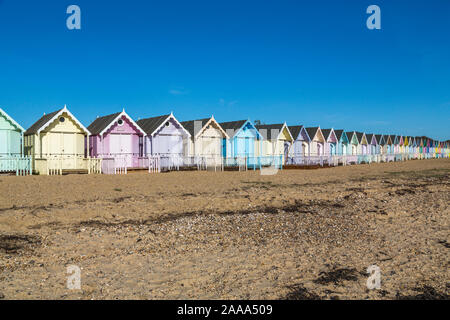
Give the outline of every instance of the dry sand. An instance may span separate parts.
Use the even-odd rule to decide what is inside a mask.
[[[347,299],[448,298],[450,289],[449,248],[450,159],[439,159],[309,170],[285,170],[273,176],[262,176],[257,172],[176,172],[152,175],[139,173],[117,176],[84,175],[13,177],[0,176],[0,298],[11,299],[325,299]],[[82,290],[68,290],[66,267],[73,264],[82,268]],[[367,267],[374,264],[381,268],[381,290],[367,290]]]

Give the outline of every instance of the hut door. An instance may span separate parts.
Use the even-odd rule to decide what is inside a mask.
[[[250,140],[249,138],[245,138],[245,156],[248,156],[246,157],[250,156]]]
[[[75,137],[73,133],[63,133],[62,136],[63,136],[62,147],[62,154],[65,156],[75,156],[75,152],[74,147],[75,143],[74,139]]]
[[[127,167],[132,167],[132,136],[127,134],[123,134],[125,135],[120,135],[120,139],[121,153],[125,156],[126,162]]]
[[[288,157],[289,155],[289,147],[291,145],[287,142],[285,142],[284,145],[284,156],[285,162]]]

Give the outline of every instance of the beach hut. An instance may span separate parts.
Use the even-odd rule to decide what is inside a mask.
[[[262,141],[256,141],[255,147],[257,154],[263,157],[280,157],[283,164],[287,159],[294,140],[292,135],[286,123],[282,124],[270,124],[268,125],[264,124],[255,126],[258,131],[263,138]],[[258,149],[261,144],[261,150]]]
[[[408,137],[408,150],[409,158],[411,159],[416,158],[415,155],[415,146],[416,142],[415,141],[415,137],[409,136]]]
[[[410,141],[411,137],[409,136],[404,136],[403,143],[403,152],[405,155],[407,160],[408,158],[409,160],[410,148],[410,143],[413,141]]]
[[[224,139],[222,147],[224,156],[233,158],[236,157],[247,157],[247,158],[259,156],[256,151],[255,146],[258,139],[261,146],[257,149],[262,151],[262,141],[263,137],[259,133],[253,123],[249,120],[238,120],[240,121],[223,122],[219,124],[225,131],[230,139]]]
[[[185,163],[183,157],[186,152],[184,148],[187,148],[186,141],[191,135],[172,114],[154,117],[138,120],[136,123],[145,133],[143,148],[144,156],[159,156],[161,160],[161,167],[165,169],[177,169]]]
[[[427,138],[429,137],[424,136],[423,139],[423,150],[424,156],[427,160],[430,156],[431,144],[431,139]]]
[[[311,140],[305,128],[302,124],[297,126],[290,126],[288,127],[294,140],[292,146],[290,150],[288,164],[304,164],[309,154],[309,145]]]
[[[337,129],[339,130],[335,130],[336,137],[338,141],[337,148],[337,155],[348,155],[348,151],[349,147],[348,148],[349,142],[349,141],[348,137],[346,133],[343,129]]]
[[[359,144],[357,136],[355,131],[350,131],[352,132],[346,132],[346,134],[349,140],[349,149],[348,154],[351,155],[357,155],[358,153],[358,146]]]
[[[200,157],[205,160],[207,165],[216,165],[222,163],[223,141],[229,139],[229,137],[225,131],[216,120],[215,120],[213,116],[209,118],[181,122],[181,124],[190,134],[190,136],[185,138],[185,157]]]
[[[366,136],[368,144],[367,150],[367,154],[373,155],[377,155],[378,153],[378,143],[375,134],[366,134]]]
[[[413,159],[417,159],[418,157],[418,150],[416,137],[414,137],[410,136],[408,140],[409,142],[409,152],[411,156]]]
[[[400,147],[399,144],[399,136],[397,135],[390,135],[390,136],[392,143],[393,148],[392,149],[392,153],[394,154],[398,154],[399,152]]]
[[[45,114],[28,129],[24,134],[24,140],[25,154],[32,157],[34,171],[40,174],[61,174],[64,172],[78,172],[95,173],[100,172],[100,161],[95,160],[87,157],[87,150],[89,150],[89,141],[87,138],[90,133],[76,117],[65,107],[52,113]]]
[[[406,145],[405,144],[405,136],[400,136],[402,135],[398,136],[398,138],[399,144],[398,142],[399,147],[398,149],[398,153],[403,155],[404,154],[404,150]]]
[[[368,141],[366,136],[365,133],[361,132],[355,132],[358,140],[357,153],[359,155],[367,155],[368,153]]]
[[[334,129],[330,128],[332,129],[321,129],[323,135],[325,140],[324,147],[324,155],[328,156],[332,156],[336,155],[336,152],[338,140],[336,135]]]
[[[324,154],[324,149],[325,139],[320,127],[309,127],[305,129],[308,133],[308,134],[311,139],[309,147],[309,155],[312,156],[323,156]]]
[[[22,142],[23,138],[24,129],[11,117],[2,109],[0,107],[0,157],[22,156],[23,152]]]
[[[385,136],[380,134],[375,134],[376,144],[376,150],[375,154],[381,155],[385,153],[384,147],[386,144],[385,140],[384,139]]]
[[[96,118],[87,128],[91,134],[89,137],[89,153],[91,157],[103,159],[102,164],[102,173],[113,173],[120,169],[135,168],[142,166],[140,160],[143,155],[143,138],[145,133],[124,110],[120,112]]]
[[[424,160],[426,151],[425,148],[425,141],[423,136],[421,137],[416,137],[416,144],[418,148],[419,158]]]
[[[11,117],[2,109],[0,107],[0,173],[8,173],[6,174],[14,173],[17,175],[26,175],[31,174],[31,158],[23,156],[23,134],[25,130]]]

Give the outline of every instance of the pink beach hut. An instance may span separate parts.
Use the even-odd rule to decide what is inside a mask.
[[[140,165],[140,157],[142,157],[143,147],[143,138],[145,133],[133,120],[125,111],[97,118],[89,125],[88,129],[91,134],[89,137],[89,144],[90,148],[89,153],[91,157],[102,158],[102,173],[113,173],[120,169],[126,171],[127,168],[138,168]]]

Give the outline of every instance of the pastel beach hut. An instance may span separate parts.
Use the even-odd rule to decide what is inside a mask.
[[[364,162],[365,163],[369,163],[370,161],[369,157],[367,156],[368,154],[368,143],[367,138],[364,132],[355,132],[358,141],[357,150],[358,159],[357,162],[360,163]]]
[[[385,148],[386,143],[384,139],[385,137],[384,135],[380,134],[375,134],[375,138],[377,143],[376,156],[377,154],[377,162],[386,162],[387,160],[385,154],[386,153]]]
[[[341,156],[346,155],[348,155],[349,143],[349,139],[346,133],[343,129],[336,129],[335,132],[336,136],[338,140],[337,149],[337,154]]]
[[[89,153],[91,157],[102,159],[102,172],[107,174],[118,173],[126,173],[129,168],[139,168],[144,166],[142,161],[143,153],[143,138],[145,133],[125,111],[112,114],[96,118],[87,128],[90,132],[89,141]]]
[[[185,157],[195,157],[194,161],[197,165],[201,160],[207,166],[215,168],[222,165],[223,149],[223,141],[229,139],[229,137],[225,131],[215,119],[212,115],[211,117],[197,120],[184,121],[180,123],[191,135],[185,137]]]
[[[385,139],[385,136],[381,134],[375,134],[376,144],[377,142],[377,148],[375,153],[379,155],[384,154],[385,152],[384,147],[386,143],[384,139]]]
[[[11,117],[2,109],[0,107],[0,157],[18,157],[22,156],[23,152],[22,142],[23,138],[24,129]]]
[[[405,137],[400,135],[398,137],[398,143],[399,147],[398,152],[400,154],[404,154],[405,141]]]
[[[349,142],[348,155],[357,155],[357,153],[358,139],[357,139],[355,131],[347,131],[346,134],[348,138]]]
[[[329,129],[321,129],[323,135],[325,140],[324,147],[324,155],[328,156],[332,156],[336,155],[336,152],[338,140],[334,130],[333,128]]]
[[[386,146],[386,154],[388,154],[390,155],[394,153],[393,146],[392,135],[385,135],[384,138],[385,138]]]
[[[99,173],[101,170],[100,165],[101,161],[87,157],[87,150],[89,150],[89,139],[86,138],[91,134],[78,119],[65,107],[49,114],[45,114],[28,129],[24,134],[24,145],[26,154],[32,157],[34,171],[40,174],[86,173]]]
[[[135,122],[145,133],[143,148],[143,152],[146,157],[155,156],[159,156],[161,163],[161,168],[170,170],[177,169],[184,164],[183,158],[186,146],[184,142],[186,139],[191,137],[191,135],[172,114],[142,119]]]
[[[31,166],[31,161],[29,157],[23,157],[23,135],[25,130],[11,117],[2,109],[0,107],[0,173],[14,173],[17,175],[22,175],[31,174],[32,169]]]
[[[368,153],[368,141],[366,136],[364,132],[355,132],[356,136],[358,140],[357,153],[359,155],[367,155]]]
[[[276,164],[285,164],[288,158],[290,150],[293,144],[294,139],[286,123],[280,124],[269,124],[255,125],[255,126],[259,133],[263,137],[262,141],[256,141],[255,147],[259,155],[264,159],[264,157],[272,158],[276,157]],[[261,150],[258,151],[258,149],[261,145]]]
[[[320,127],[307,127],[306,130],[308,134],[311,139],[309,148],[310,150],[309,155],[312,156],[323,156],[324,154],[324,149],[325,139]]]
[[[432,139],[431,139],[427,137],[425,137],[425,148],[426,158],[431,158],[432,148]]]
[[[408,160],[410,159],[410,144],[414,141],[411,141],[411,137],[409,136],[404,136],[403,141],[403,154],[405,155],[405,159]]]
[[[371,133],[370,134],[366,134],[367,142],[368,142],[367,149],[367,154],[369,157],[369,162],[379,162],[380,160],[378,156],[377,149],[378,151],[378,144],[375,134]]]
[[[289,153],[289,157],[287,163],[290,164],[301,165],[306,164],[307,157],[309,156],[309,145],[311,140],[305,128],[302,124],[297,126],[288,126],[290,132],[294,140]]]
[[[408,157],[411,159],[415,159],[415,137],[409,136],[408,137],[408,150],[407,148]]]
[[[419,140],[418,144],[419,148],[420,158],[423,159],[426,157],[426,145],[427,141],[425,137],[421,136],[422,137],[417,137],[416,140]]]
[[[367,154],[372,155],[376,155],[377,153],[377,149],[378,143],[376,139],[375,134],[371,133],[370,134],[366,134],[366,136],[368,144]]]
[[[393,148],[392,149],[393,152],[392,153],[397,157],[394,159],[398,160],[397,154],[398,156],[400,149],[399,140],[399,136],[397,135],[390,135],[392,143]]]
[[[249,120],[241,120],[237,121],[223,122],[219,124],[227,134],[230,139],[223,139],[223,154],[225,158],[225,166],[233,166],[237,165],[241,166],[242,159],[247,159],[245,165],[254,167],[260,164],[257,158],[261,155],[257,152],[262,150],[262,142],[263,138],[258,131],[253,123]],[[259,149],[255,148],[257,143],[259,144]]]
[[[421,138],[417,136],[415,137],[414,138],[414,152],[416,160],[421,158],[420,153],[421,155]]]
[[[414,159],[419,159],[420,157],[420,139],[417,137],[411,137],[412,140],[413,138],[413,143],[411,144],[410,142],[410,151],[412,154]]]

